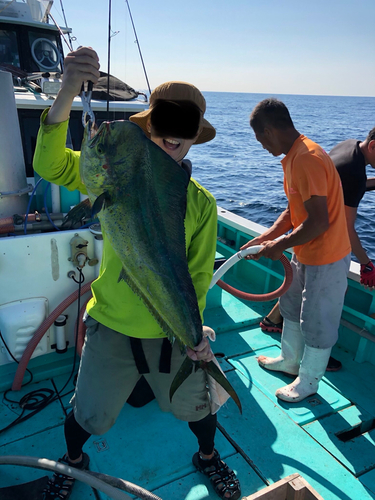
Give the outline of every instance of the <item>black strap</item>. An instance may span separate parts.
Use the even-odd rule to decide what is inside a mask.
[[[171,361],[172,349],[172,345],[168,338],[164,338],[163,341],[161,349],[160,359],[159,364],[159,372],[162,373],[170,373],[171,369]]]
[[[131,347],[133,355],[134,360],[136,364],[139,374],[151,373],[150,372],[144,352],[142,344],[142,340],[138,338],[129,337]]]

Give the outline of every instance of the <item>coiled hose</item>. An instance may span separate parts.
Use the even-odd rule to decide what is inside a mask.
[[[241,299],[258,302],[269,301],[279,297],[285,293],[291,285],[293,277],[292,269],[288,259],[285,255],[282,255],[280,259],[285,271],[285,277],[281,286],[275,291],[264,294],[252,294],[241,291],[225,283],[220,279],[225,273],[229,269],[240,260],[248,255],[258,253],[263,247],[260,245],[247,248],[238,252],[228,259],[214,274],[209,288],[212,288],[216,284],[226,291]]]

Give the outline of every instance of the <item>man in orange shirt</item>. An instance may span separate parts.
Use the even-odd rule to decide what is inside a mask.
[[[286,107],[282,102],[272,98],[261,101],[253,110],[250,119],[256,138],[273,156],[286,155],[281,161],[284,172],[284,188],[288,201],[288,206],[271,227],[261,235],[249,242],[241,248],[262,244],[264,248],[253,258],[267,257],[277,261],[287,248],[293,247],[294,252],[291,263],[293,268],[293,281],[291,287],[280,299],[280,307],[284,322],[281,343],[281,354],[275,358],[261,356],[257,359],[261,366],[269,370],[284,372],[297,377],[292,383],[276,391],[276,396],[284,401],[297,402],[317,392],[319,383],[326,369],[332,348],[338,337],[338,330],[347,283],[351,249],[347,228],[342,190],[338,173],[328,154],[319,146],[296,130]]]

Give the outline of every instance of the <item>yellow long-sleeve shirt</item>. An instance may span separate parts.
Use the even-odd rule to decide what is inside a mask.
[[[103,252],[99,275],[92,285],[93,296],[86,307],[89,315],[106,326],[129,336],[141,338],[156,338],[165,337],[165,334],[139,297],[135,295],[125,282],[118,282],[121,266],[121,262],[104,234],[103,243]],[[217,218],[216,202],[213,196],[193,179],[190,179],[187,194],[187,207],[185,219],[186,248],[188,265],[197,296],[199,308],[202,318],[206,302],[206,295],[212,277],[216,246]],[[84,194],[88,193],[80,178],[79,169],[80,152],[65,148],[68,121],[53,125],[46,125],[44,122],[48,109],[42,114],[33,163],[35,171],[45,179],[73,191],[77,189]]]

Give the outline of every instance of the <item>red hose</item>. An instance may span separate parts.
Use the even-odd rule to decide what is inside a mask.
[[[29,342],[24,352],[18,365],[16,373],[13,381],[12,388],[13,391],[17,391],[21,389],[23,378],[29,361],[36,347],[46,332],[58,317],[70,305],[78,298],[78,290],[76,290],[57,306],[53,312],[43,321],[39,328],[38,328]],[[90,289],[93,280],[82,286],[80,295],[83,295],[90,290]]]
[[[284,254],[280,259],[285,271],[285,275],[284,280],[281,286],[275,291],[264,294],[252,294],[243,292],[225,283],[221,280],[218,280],[217,283],[221,288],[230,293],[238,298],[256,302],[269,301],[279,297],[285,293],[288,289],[292,283],[293,275],[292,268],[289,261]]]

